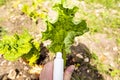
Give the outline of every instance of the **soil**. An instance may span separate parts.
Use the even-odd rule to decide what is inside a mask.
[[[98,57],[99,55],[99,61],[106,65],[107,65],[111,66],[106,68],[111,71],[115,68],[120,70],[120,63],[119,65],[115,58],[119,59],[120,55],[119,50],[120,48],[118,47],[114,38],[110,38],[106,35],[108,34],[98,33],[93,34],[95,35],[89,35],[91,34],[87,33],[82,36],[78,37],[76,37],[75,42],[71,47],[71,51],[72,53],[67,56],[67,66],[71,65],[75,65],[76,67],[74,73],[73,71],[72,79],[70,80],[120,80],[120,76],[118,76],[114,78],[112,77],[108,74],[104,73],[104,74],[99,71],[99,66],[97,66],[97,65],[93,63],[93,56],[91,52],[97,53],[96,54]],[[13,7],[13,5],[14,1],[12,1],[8,4],[4,5],[0,7],[0,27],[6,30],[7,32],[7,34],[13,34],[16,32],[21,33],[25,26],[31,33],[31,34],[35,36],[36,37],[41,37],[41,35],[39,35],[41,29],[40,24],[34,24],[31,19],[22,13],[19,9],[20,8],[19,6],[15,7]],[[20,58],[20,59],[14,62],[11,62],[4,59],[2,55],[0,55],[0,80],[39,80],[38,77],[39,76],[35,74],[31,74],[30,75],[29,70],[33,68],[31,67]],[[49,51],[43,46],[41,45],[42,50],[41,51],[41,55],[36,64],[43,65],[50,60],[48,55]],[[97,64],[99,65],[99,63]]]
[[[76,46],[72,46],[71,49],[73,53],[74,54],[68,55],[67,65],[78,65],[75,70],[73,74],[72,80],[94,80],[92,79],[97,80],[103,80],[103,76],[99,73],[96,67],[91,65],[90,62],[92,56],[91,55],[90,51],[89,50],[84,44],[80,43]]]

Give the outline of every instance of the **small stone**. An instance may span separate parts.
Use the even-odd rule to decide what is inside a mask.
[[[2,61],[0,65],[2,66],[3,65],[8,61],[5,60],[3,61]]]
[[[78,70],[78,67],[75,67],[75,70]]]
[[[26,65],[26,62],[23,61],[23,64]]]
[[[87,70],[87,73],[91,72],[89,71],[91,70]]]
[[[27,76],[23,74],[23,77],[26,78]]]
[[[14,70],[10,70],[9,75],[8,73],[8,78],[11,79],[15,79],[17,75],[17,72]]]
[[[80,54],[76,54],[76,55],[78,58],[82,58],[84,57]]]
[[[32,78],[28,77],[24,80],[32,80],[30,79]]]
[[[23,5],[22,4],[18,4],[18,9],[21,10],[22,10]]]
[[[85,62],[89,62],[89,58],[85,58],[84,61]]]
[[[22,75],[24,73],[21,72],[18,74]]]
[[[117,47],[113,47],[114,52],[115,51],[118,51],[118,48]]]
[[[26,71],[29,69],[26,65],[24,68],[25,72]]]
[[[12,62],[8,62],[8,66],[12,65]]]
[[[16,77],[17,79],[22,75],[17,75]]]
[[[51,41],[49,40],[47,40],[43,42],[44,46],[47,46],[51,44]]]

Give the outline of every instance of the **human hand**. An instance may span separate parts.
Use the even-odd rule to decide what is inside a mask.
[[[45,65],[42,71],[41,72],[39,79],[42,80],[53,80],[53,62],[49,62],[46,64]],[[70,66],[65,70],[64,75],[64,80],[70,80],[71,78],[72,73],[74,70],[75,66],[73,65]]]

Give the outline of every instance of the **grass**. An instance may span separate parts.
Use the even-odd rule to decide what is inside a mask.
[[[94,66],[95,64],[100,73],[104,74],[108,74],[109,75],[114,79],[118,76],[120,76],[120,70],[112,67],[109,65],[104,64],[101,62],[96,54],[97,53],[93,53],[91,54],[92,58],[91,61],[92,59],[92,63]]]
[[[87,24],[90,29],[90,33],[94,33],[98,32],[102,33],[101,32],[103,33],[107,31],[103,29],[109,28],[112,29],[119,29],[120,27],[120,11],[118,3],[119,4],[120,4],[120,0],[84,0],[84,5],[83,2],[81,7],[80,5],[80,9],[81,9],[79,14],[83,16],[81,18],[85,19],[87,22]],[[78,0],[81,1],[83,0]]]
[[[119,75],[120,77],[120,70],[116,69],[112,71],[111,70],[110,74],[112,77],[116,77],[114,76]]]
[[[107,8],[111,8],[116,7],[116,5],[119,1],[120,3],[120,0],[85,0],[85,2],[90,3],[99,3],[103,5]]]
[[[0,38],[6,34],[7,32],[1,25],[0,28]]]
[[[116,40],[118,44],[119,47],[120,45],[120,37],[116,39]]]
[[[82,3],[83,6],[80,6],[80,10],[79,14],[80,16],[82,15],[81,19],[82,18],[85,19],[87,21],[87,25],[89,28],[90,34],[93,35],[96,33],[100,33],[107,34],[107,36],[111,38],[116,39],[116,43],[118,46],[119,48],[120,46],[120,34],[119,36],[120,30],[119,32],[120,26],[120,8],[118,4],[120,4],[120,0],[84,0],[84,4]],[[85,9],[84,7],[85,5]]]
[[[0,6],[4,5],[6,2],[6,0],[0,0]]]

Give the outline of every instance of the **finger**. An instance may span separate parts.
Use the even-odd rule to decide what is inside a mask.
[[[64,80],[70,80],[71,78],[71,76],[75,68],[75,66],[73,65],[69,66],[65,71],[64,76]]]
[[[39,76],[40,80],[52,80],[53,78],[53,62],[50,62],[46,64],[45,65],[40,74],[40,78]]]

